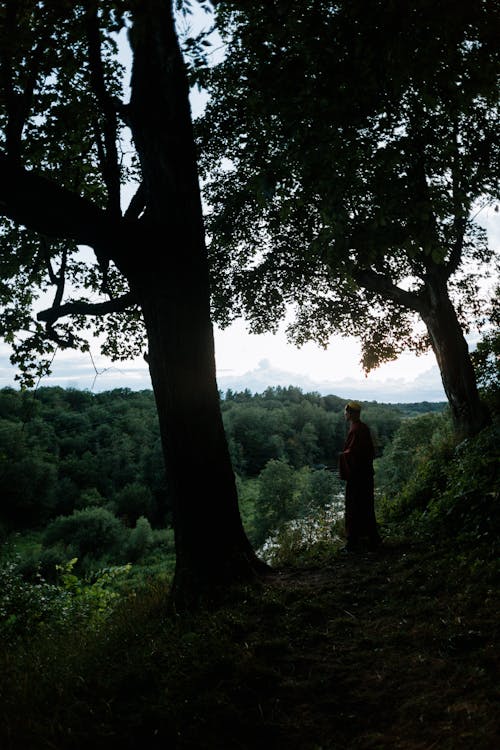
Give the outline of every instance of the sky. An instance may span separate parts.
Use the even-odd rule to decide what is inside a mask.
[[[360,365],[361,352],[359,343],[353,338],[332,337],[326,351],[311,342],[298,349],[287,341],[283,327],[275,334],[256,335],[248,333],[245,321],[238,321],[224,330],[214,329],[218,387],[223,393],[229,388],[236,392],[247,388],[258,394],[268,387],[294,385],[306,392],[317,392],[323,395],[333,394],[342,398],[384,402],[445,401],[445,396],[434,354],[430,353],[419,356],[405,354],[365,376]],[[141,359],[115,363],[101,356],[97,342],[91,349],[92,355],[66,351],[57,353],[53,363],[52,376],[43,379],[38,385],[80,388],[96,392],[115,388],[150,389],[151,383],[146,363]],[[490,243],[500,252],[500,215],[491,208],[486,208],[477,220],[487,229]],[[10,348],[0,342],[0,387],[15,385],[14,377],[15,371],[9,363]],[[193,115],[200,114],[205,99],[195,92],[192,99]],[[206,23],[206,17],[197,15],[196,22]],[[468,342],[472,349],[477,336],[473,335]]]
[[[446,400],[435,359],[432,353],[417,356],[405,354],[365,376],[360,365],[360,346],[355,338],[333,337],[326,351],[311,342],[299,349],[288,343],[283,331],[273,334],[255,335],[247,332],[244,321],[238,321],[224,331],[214,330],[218,387],[223,392],[230,388],[234,391],[249,389],[254,393],[259,393],[270,387],[294,385],[304,392],[316,392],[324,395],[333,394],[342,398],[387,403],[403,403]],[[39,385],[83,389],[95,392],[120,388],[135,390],[151,389],[151,383],[146,363],[140,358],[124,362],[112,362],[99,354],[97,345],[91,348],[92,356],[70,351],[58,352],[53,362],[52,375],[41,380]],[[9,347],[0,343],[0,387],[15,385],[13,378],[15,372],[8,362]]]
[[[306,392],[317,392],[323,395],[332,394],[348,399],[353,398],[369,401],[389,402],[444,401],[445,397],[433,355],[429,354],[417,358],[408,354],[364,377],[359,362],[360,352],[357,340],[334,337],[326,351],[311,343],[298,349],[287,342],[284,333],[257,335],[246,333],[244,322],[238,322],[224,331],[215,330],[216,365],[218,388],[224,392],[229,388],[236,392],[247,388],[257,394],[269,387],[294,385]],[[68,351],[56,353],[52,375],[42,379],[39,385],[77,388],[98,392],[115,388],[150,389],[151,383],[146,363],[141,359],[113,363],[99,354],[97,348],[92,348],[92,356]],[[15,385],[13,378],[15,372],[8,362],[9,348],[3,343],[0,347],[0,387]]]

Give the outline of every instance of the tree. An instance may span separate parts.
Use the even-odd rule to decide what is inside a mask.
[[[89,556],[98,558],[121,543],[125,534],[125,530],[120,521],[108,510],[104,508],[88,508],[75,511],[69,516],[61,516],[52,521],[45,530],[43,539],[46,545],[52,545],[58,542],[63,542],[77,550],[77,554],[82,557]]]
[[[0,418],[0,485],[2,489],[0,499],[0,521],[13,530],[43,524],[51,514],[55,504],[54,491],[56,480],[56,471],[53,460],[39,445],[34,445],[18,423]]]
[[[496,289],[496,296],[493,300],[489,314],[489,318],[491,325],[491,329],[485,332],[473,355],[473,359],[478,377],[478,382],[481,387],[492,394],[500,395],[500,283]]]
[[[219,2],[217,20],[227,48],[223,62],[201,76],[212,97],[198,129],[208,205],[207,217],[217,320],[223,325],[239,314],[246,314],[254,331],[273,330],[293,304],[297,313],[288,333],[297,345],[311,338],[325,345],[333,331],[360,336],[366,372],[409,347],[419,352],[432,345],[458,434],[473,434],[485,424],[464,332],[481,313],[480,276],[493,256],[474,217],[484,203],[499,198],[498,102],[500,5],[489,0],[457,4],[450,0],[364,1],[359,0],[286,2]]]
[[[128,526],[132,526],[137,522],[140,517],[150,518],[152,513],[153,503],[153,499],[150,490],[138,482],[134,482],[126,485],[114,496],[114,501],[117,515],[123,519]]]
[[[179,602],[220,581],[248,578],[262,569],[246,537],[239,516],[235,484],[221,418],[215,372],[205,240],[190,111],[187,67],[177,37],[173,6],[169,0],[59,1],[5,0],[0,4],[1,94],[0,211],[2,215],[0,289],[4,310],[0,319],[1,335],[14,346],[13,361],[19,365],[26,381],[47,370],[56,348],[89,347],[80,330],[88,328],[107,335],[103,349],[117,358],[139,353],[147,338],[147,359],[157,406],[175,528],[177,560],[174,589]],[[117,39],[128,34],[132,58],[129,102],[123,102],[123,73]],[[33,320],[32,302],[53,286],[53,303]],[[125,208],[124,184],[133,182],[137,188]]]
[[[296,494],[296,479],[295,472],[285,460],[270,459],[259,476],[259,495],[256,522],[256,533],[260,543],[264,542],[267,535],[285,522],[295,517],[298,513],[298,508]]]

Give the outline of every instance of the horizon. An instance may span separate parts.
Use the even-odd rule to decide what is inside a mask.
[[[136,389],[125,386],[117,386],[95,390],[84,388],[69,384],[65,386],[53,383],[47,384],[41,383],[33,388],[24,390],[24,392],[35,394],[42,389],[60,389],[64,391],[79,391],[93,396],[97,396],[118,391],[127,391],[131,393],[149,393],[153,394],[153,387]],[[317,391],[306,391],[299,386],[290,384],[286,386],[269,386],[260,392],[255,392],[248,388],[241,390],[234,390],[230,387],[224,391],[219,389],[220,397],[222,401],[226,400],[228,392],[236,396],[243,393],[249,392],[251,397],[263,396],[269,390],[277,391],[279,389],[285,391],[290,388],[298,390],[303,396],[318,395],[323,398],[332,397],[344,401],[345,397],[340,396],[336,393],[320,393]],[[432,401],[428,399],[423,399],[415,401],[380,401],[376,399],[358,399],[361,403],[366,405],[395,406],[408,406],[422,404],[426,403],[446,406],[448,402],[446,398],[440,401]],[[0,385],[0,391],[12,389],[18,392],[22,392],[18,384],[9,384],[7,385]]]
[[[298,388],[303,393],[317,393],[321,396],[335,396],[341,399],[354,399],[366,402],[393,403],[419,403],[424,402],[439,403],[447,401],[442,385],[437,365],[426,366],[412,378],[404,377],[396,370],[396,376],[381,378],[376,372],[363,378],[355,377],[348,369],[329,378],[309,371],[295,372],[285,367],[277,366],[269,358],[262,358],[254,365],[239,373],[217,368],[217,388],[223,394],[230,389],[237,394],[249,390],[254,396],[263,393],[269,388]],[[58,387],[98,393],[118,389],[127,389],[133,391],[153,390],[146,363],[142,360],[112,363],[104,358],[76,352],[64,352],[54,362],[52,375],[38,380],[32,390],[44,387]],[[20,383],[14,380],[15,369],[7,361],[6,354],[0,350],[0,388],[9,387],[20,389]]]

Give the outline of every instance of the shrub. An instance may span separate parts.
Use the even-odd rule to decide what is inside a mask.
[[[395,521],[404,525],[410,523],[414,532],[423,532],[475,543],[486,542],[493,550],[497,548],[500,535],[500,487],[498,465],[498,447],[500,435],[499,424],[494,424],[474,436],[453,447],[446,437],[430,451],[426,460],[422,457],[410,478],[396,497],[390,503],[385,497],[379,505],[383,519],[388,522]]]
[[[386,505],[382,516],[396,519],[410,516],[414,512],[420,514],[426,510],[434,497],[445,489],[447,481],[446,467],[453,455],[453,448],[447,443],[434,449],[431,456],[423,454],[410,477],[400,492],[393,504]]]
[[[320,564],[322,558],[331,556],[334,549],[341,542],[343,531],[343,503],[338,498],[311,515],[289,521],[281,526],[274,534],[270,536],[258,551],[259,556],[273,566],[280,566],[315,563]]]
[[[125,533],[123,525],[109,510],[102,508],[88,508],[74,512],[69,516],[60,516],[48,525],[44,535],[44,545],[49,546],[58,543],[70,544],[76,551],[78,557],[88,556],[96,559],[116,548],[123,542]]]
[[[486,541],[493,547],[497,547],[500,536],[500,488],[498,454],[498,448],[500,437],[500,425],[497,423],[481,431],[477,436],[464,441],[456,447],[452,459],[446,466],[446,487],[436,495],[429,507],[427,525],[447,534],[472,541]]]
[[[114,495],[113,500],[116,510],[117,515],[123,518],[126,524],[133,526],[140,517],[151,517],[154,505],[152,493],[148,488],[141,484],[134,482],[126,485]]]
[[[20,639],[31,638],[43,629],[50,628],[58,631],[73,628],[78,624],[98,626],[111,614],[119,600],[117,590],[120,578],[129,573],[130,565],[102,569],[90,579],[82,580],[72,572],[77,561],[76,557],[58,566],[58,583],[48,583],[39,573],[36,582],[29,582],[23,578],[19,564],[20,560],[16,557],[0,567],[0,640],[8,644],[12,644]]]
[[[12,643],[21,636],[30,635],[43,623],[52,622],[60,625],[70,621],[73,615],[72,600],[70,593],[46,582],[40,576],[36,584],[26,581],[19,568],[19,558],[8,562],[0,567],[0,639],[7,643]]]
[[[453,442],[450,418],[448,414],[440,414],[430,413],[407,419],[403,421],[394,436],[393,440],[386,448],[383,455],[376,463],[376,479],[378,488],[385,494],[389,496],[395,496],[429,460],[433,462],[435,451],[441,452],[445,445],[452,446]],[[420,499],[420,507],[424,507]]]
[[[135,528],[130,532],[130,536],[126,548],[127,559],[134,563],[143,557],[154,544],[154,538],[150,523],[146,518],[142,516],[137,520]]]

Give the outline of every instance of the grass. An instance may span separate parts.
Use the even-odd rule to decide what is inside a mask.
[[[167,590],[159,584],[124,600],[112,618],[93,633],[75,628],[61,637],[42,636],[0,656],[0,747],[4,750],[131,748],[173,748],[198,750],[260,748],[302,750],[492,750],[498,748],[498,568],[487,547],[456,550],[449,544],[391,537],[380,554],[343,557],[336,549],[322,550],[320,563],[283,567],[262,585],[231,590],[218,608],[180,617],[166,615]]]

